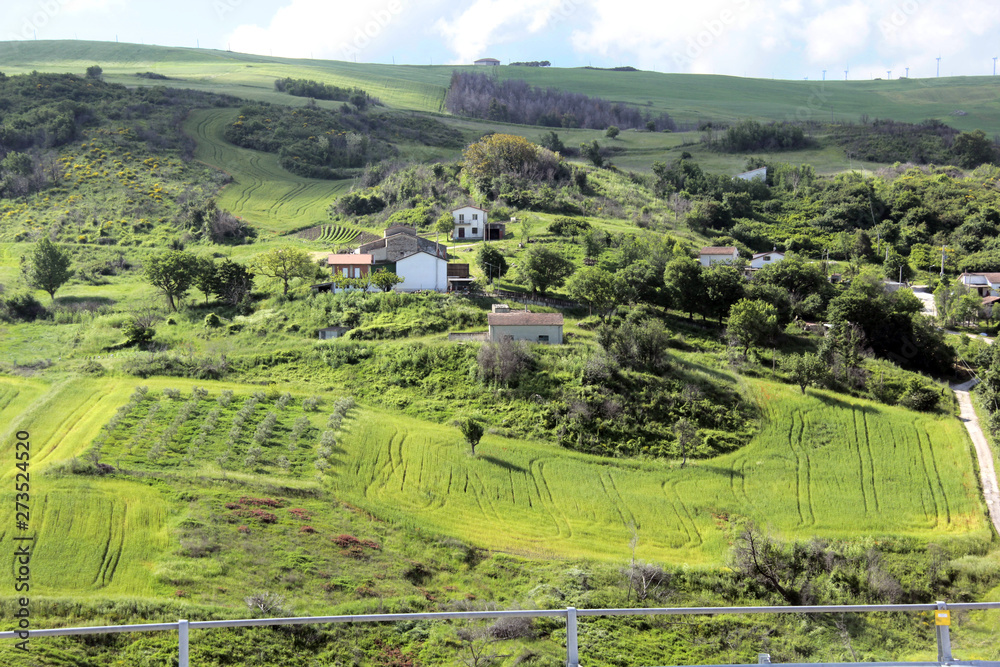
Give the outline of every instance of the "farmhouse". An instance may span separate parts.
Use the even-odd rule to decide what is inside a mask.
[[[699,257],[701,265],[707,267],[717,263],[733,263],[739,258],[738,249],[734,247],[706,247],[701,249]]]
[[[532,313],[528,311],[510,311],[506,306],[497,306],[488,316],[489,338],[490,342],[499,342],[503,340],[525,341],[552,344],[563,344],[563,315],[559,313]]]
[[[966,272],[961,274],[959,278],[962,284],[972,289],[976,289],[981,297],[1000,296],[1000,273],[970,273]]]
[[[750,266],[751,269],[759,269],[765,266],[782,261],[785,257],[785,252],[775,251],[754,254],[751,259]]]
[[[338,326],[333,326],[320,329],[318,332],[318,338],[321,340],[327,340],[339,338],[349,331],[350,327]]]
[[[347,278],[360,278],[368,275],[371,271],[373,263],[373,256],[370,254],[336,253],[338,254],[330,254],[327,262],[331,269],[333,275],[341,275]]]
[[[487,57],[488,58],[482,58],[474,61],[474,65],[479,66],[496,66],[500,65],[500,61],[496,59]]]

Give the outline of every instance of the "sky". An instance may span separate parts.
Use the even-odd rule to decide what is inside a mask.
[[[1000,4],[993,0],[702,0],[695,2],[658,2],[651,0],[255,0],[4,0],[0,6],[0,39],[80,39],[223,49],[274,56],[404,64],[461,64],[486,56],[509,61],[549,60],[556,67],[631,65],[640,69],[786,79],[857,79],[937,76],[949,76],[994,74],[1000,50]]]

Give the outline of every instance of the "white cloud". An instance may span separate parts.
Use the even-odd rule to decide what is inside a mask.
[[[128,6],[130,0],[64,0],[63,7],[67,12],[76,13],[99,12],[122,9]]]
[[[522,39],[529,35],[536,35],[556,21],[571,17],[584,0],[476,0],[453,20],[439,19],[434,26],[445,39],[450,50],[455,54],[457,63],[468,63],[480,57],[484,57],[492,46]]]
[[[870,4],[861,2],[853,2],[824,11],[808,21],[802,32],[806,47],[805,53],[811,63],[820,64],[832,62],[847,62],[860,51],[863,51],[870,37]]]
[[[392,45],[391,36],[405,30],[411,38],[424,36],[412,29],[418,22],[410,15],[409,0],[355,0],[349,3],[331,2],[327,0],[291,0],[290,4],[277,10],[267,27],[247,23],[236,28],[226,40],[233,51],[292,57],[371,60],[378,51]]]

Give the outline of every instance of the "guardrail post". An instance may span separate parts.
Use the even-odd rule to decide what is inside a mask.
[[[189,667],[189,622],[186,620],[178,620],[179,644],[179,656],[178,667]]]
[[[567,607],[567,667],[579,667],[579,662],[577,627],[577,610],[573,607]]]
[[[942,601],[938,601],[935,613],[935,622],[938,653],[938,663],[949,663],[953,661],[950,639],[950,612],[947,607],[947,603]]]

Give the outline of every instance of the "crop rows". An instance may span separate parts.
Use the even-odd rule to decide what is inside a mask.
[[[89,456],[95,463],[105,459],[124,469],[168,469],[203,468],[205,463],[213,463],[223,469],[278,472],[294,476],[307,476],[326,469],[316,460],[330,461],[336,441],[333,434],[353,406],[353,400],[338,399],[329,415],[323,412],[324,400],[317,396],[296,399],[291,393],[269,395],[259,391],[251,395],[239,396],[228,390],[214,395],[196,386],[187,396],[169,388],[157,393],[140,387],[103,428],[90,449]],[[315,425],[326,423],[328,428],[321,432]]]

